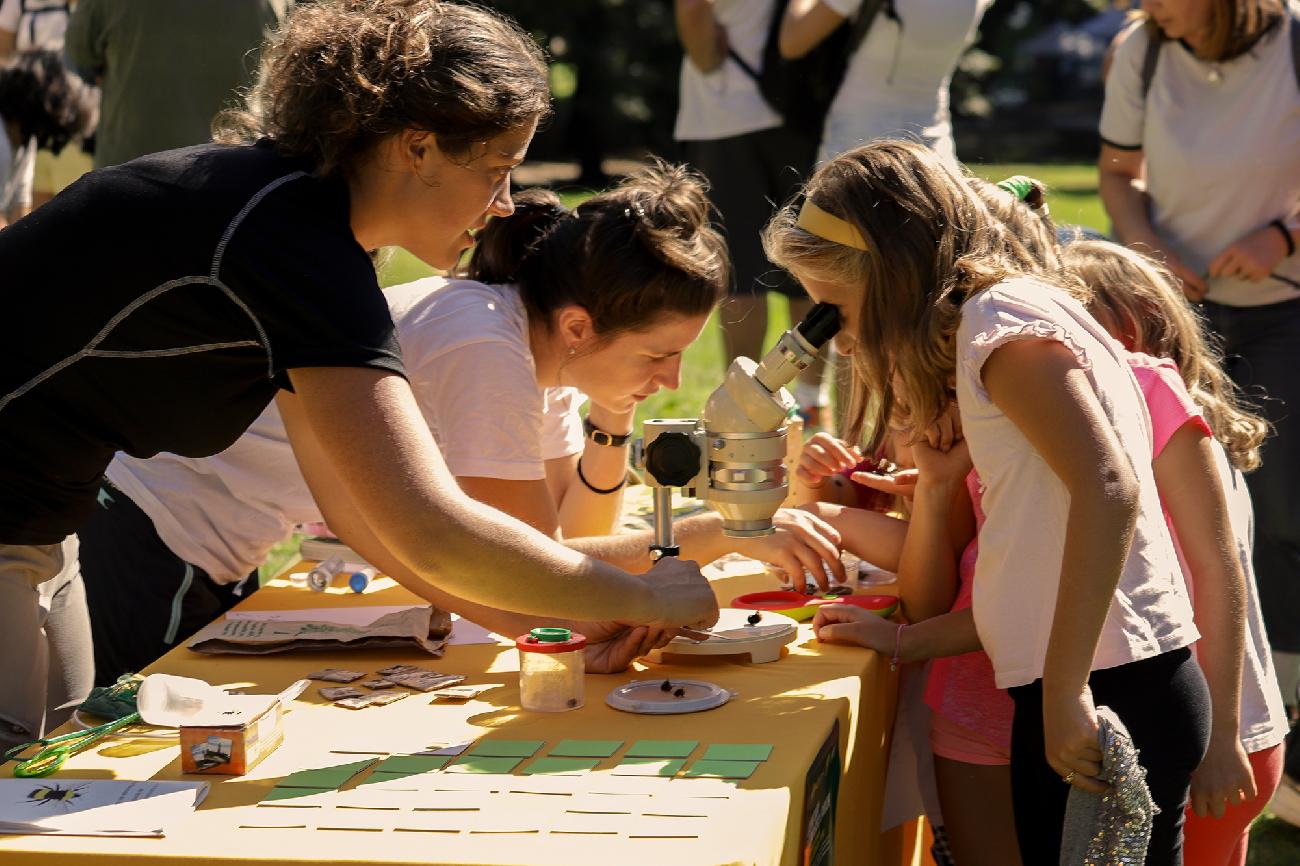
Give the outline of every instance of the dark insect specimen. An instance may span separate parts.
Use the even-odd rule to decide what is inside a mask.
[[[661,691],[666,692],[671,691],[673,687],[670,681],[666,679],[660,686]]]
[[[756,612],[747,617],[747,623],[750,625],[757,625],[761,620],[761,613]]]
[[[685,693],[684,688],[679,687],[674,690],[673,693],[674,696],[679,698],[684,697]]]

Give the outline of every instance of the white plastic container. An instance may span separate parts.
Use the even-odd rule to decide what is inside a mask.
[[[517,637],[516,644],[520,654],[520,704],[524,710],[542,712],[562,712],[583,707],[585,684],[585,669],[583,650],[586,644],[586,637],[563,628],[535,628],[529,634]]]

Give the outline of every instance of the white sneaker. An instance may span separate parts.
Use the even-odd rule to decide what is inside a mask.
[[[1284,774],[1278,788],[1270,802],[1269,809],[1276,817],[1296,827],[1300,827],[1300,783],[1288,775]]]

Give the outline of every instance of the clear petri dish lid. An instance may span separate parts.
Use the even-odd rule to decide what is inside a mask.
[[[721,706],[734,697],[734,693],[715,684],[697,680],[658,679],[632,681],[616,688],[607,695],[606,704],[621,711],[643,714],[680,714],[704,711]],[[663,688],[666,682],[670,688]]]

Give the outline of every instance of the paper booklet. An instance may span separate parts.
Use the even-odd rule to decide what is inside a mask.
[[[42,779],[0,778],[0,833],[34,835],[125,836],[162,837],[168,826],[191,814],[208,793],[209,783],[202,782],[89,780],[52,777]]]
[[[267,654],[296,650],[332,651],[351,648],[409,647],[418,646],[436,657],[441,655],[451,628],[450,613],[426,605],[395,610],[364,625],[311,621],[279,621],[236,619],[219,619],[200,630],[187,645],[190,650],[207,653]]]

